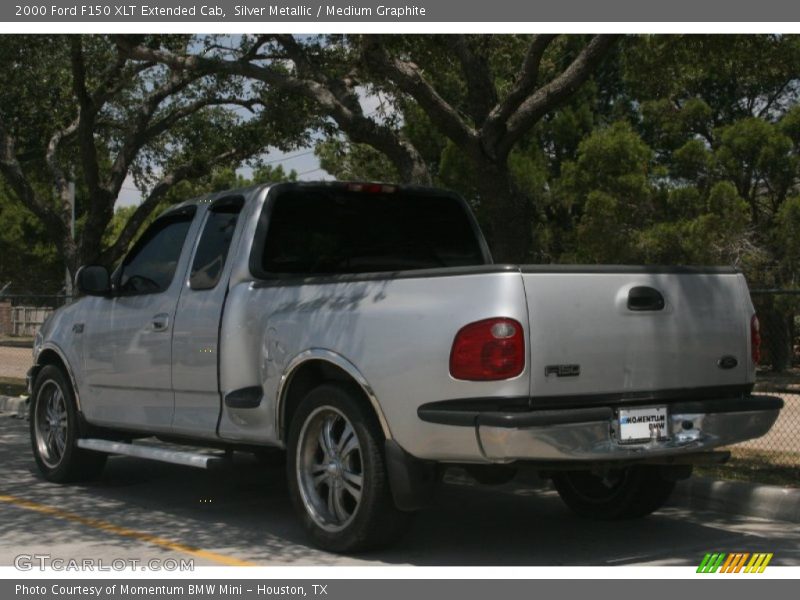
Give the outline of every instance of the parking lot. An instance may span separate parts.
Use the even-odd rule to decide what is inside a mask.
[[[517,482],[494,488],[472,485],[467,477],[457,477],[444,484],[431,508],[419,514],[407,535],[391,549],[356,557],[336,556],[311,548],[291,511],[282,466],[263,466],[243,453],[230,470],[218,473],[124,457],[111,458],[102,479],[89,484],[62,486],[47,483],[37,475],[30,451],[26,421],[0,414],[0,461],[3,471],[0,493],[0,565],[13,565],[16,555],[44,553],[63,559],[193,559],[195,565],[456,565],[697,565],[707,551],[774,552],[773,565],[800,565],[800,532],[795,524],[697,511],[673,505],[644,520],[600,523],[578,519],[569,513],[554,492]]]

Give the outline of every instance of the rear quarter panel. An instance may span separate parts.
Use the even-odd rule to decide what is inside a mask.
[[[221,380],[223,392],[260,384],[266,393],[259,409],[226,410],[219,430],[223,437],[269,442],[277,440],[274,419],[279,380],[295,357],[310,349],[330,350],[356,366],[377,397],[393,438],[408,451],[421,458],[445,460],[471,460],[481,456],[473,429],[435,425],[422,422],[417,416],[417,407],[427,402],[470,397],[526,396],[529,388],[529,369],[514,379],[497,382],[471,382],[454,380],[449,373],[449,354],[456,332],[467,323],[499,315],[519,320],[528,335],[527,310],[521,276],[517,271],[448,276],[263,286],[242,281],[231,289],[223,321],[221,347]]]

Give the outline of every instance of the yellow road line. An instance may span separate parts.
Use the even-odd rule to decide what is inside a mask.
[[[209,560],[229,566],[256,566],[256,563],[249,562],[213,552],[196,548],[146,533],[115,525],[106,521],[85,517],[56,508],[14,496],[0,494],[0,501],[31,511],[80,524],[89,527],[124,537],[130,538],[145,542],[174,551],[185,553],[196,557]]]

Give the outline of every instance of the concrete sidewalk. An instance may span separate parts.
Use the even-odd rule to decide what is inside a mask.
[[[693,477],[679,483],[670,501],[671,504],[699,510],[706,510],[728,514],[750,516],[795,523],[800,523],[800,488],[790,488],[739,481],[717,480],[701,477]]]

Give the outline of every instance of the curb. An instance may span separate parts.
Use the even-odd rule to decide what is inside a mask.
[[[0,347],[17,348],[22,348],[33,349],[33,342],[31,341],[2,340],[0,343]]]
[[[0,395],[0,413],[12,413],[16,418],[27,419],[28,417],[28,407],[29,405],[27,396],[14,397],[4,396]]]
[[[789,488],[736,481],[728,481],[699,477],[693,477],[688,480],[679,482],[672,497],[670,504],[701,510],[706,510],[733,515],[742,515],[797,523],[800,522],[800,488]]]
[[[795,523],[800,523],[800,488],[793,488],[739,481],[721,480],[694,476],[687,480],[679,481],[667,505],[720,513],[732,516],[748,516]],[[530,488],[542,490],[552,489],[552,484],[547,480],[540,479],[536,473],[520,470],[516,480]]]

